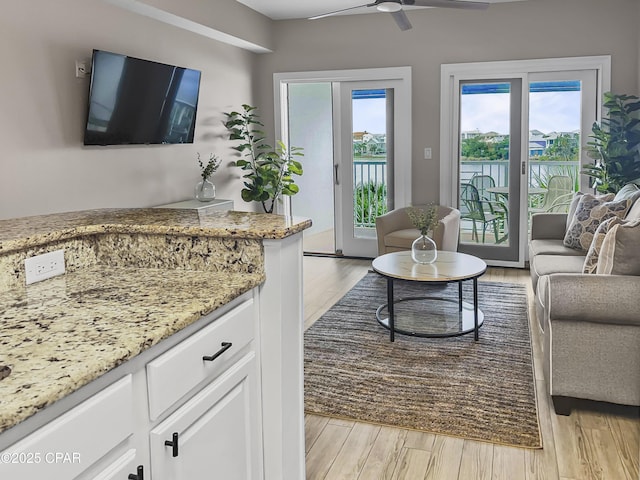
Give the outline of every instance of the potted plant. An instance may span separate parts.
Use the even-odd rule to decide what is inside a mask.
[[[273,213],[275,206],[283,195],[292,196],[299,192],[299,186],[295,184],[294,175],[302,175],[303,171],[301,163],[293,158],[302,156],[302,148],[296,147],[288,147],[282,142],[278,140],[276,149],[265,143],[264,132],[258,128],[263,126],[256,112],[256,107],[244,104],[242,112],[233,111],[225,114],[228,119],[223,123],[230,133],[230,140],[238,140],[242,142],[233,148],[244,155],[244,159],[236,160],[235,165],[244,171],[244,187],[241,192],[242,199],[247,202],[255,201],[260,202],[265,213]]]
[[[595,162],[585,167],[581,172],[592,178],[594,188],[600,193],[617,193],[625,184],[640,180],[640,120],[638,116],[640,109],[640,102],[638,96],[611,93],[604,93],[604,106],[608,111],[608,118],[602,118],[601,125],[594,123],[592,129],[591,141],[587,142],[587,153]]]
[[[205,202],[215,199],[215,185],[209,181],[210,178],[220,166],[221,161],[215,154],[211,154],[208,162],[205,166],[202,161],[199,153],[197,153],[197,157],[201,172],[202,181],[197,184],[195,188],[195,195],[196,199]]]

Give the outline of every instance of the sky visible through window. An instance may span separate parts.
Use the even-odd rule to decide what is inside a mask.
[[[567,92],[531,92],[530,97],[530,107],[529,130],[538,130],[544,133],[557,132],[572,132],[580,129],[581,98],[581,92],[577,91]],[[477,129],[481,132],[487,132],[492,131],[505,134],[509,132],[509,95],[502,93],[484,94],[463,95],[461,101],[461,131],[472,131]]]
[[[544,133],[557,132],[572,132],[580,129],[581,106],[581,91],[562,91],[560,92],[530,92],[530,109],[529,130],[538,130]],[[480,94],[463,95],[461,101],[462,114],[461,119],[461,131],[468,131],[478,130],[482,132],[494,131],[498,133],[508,133],[509,94],[500,93]],[[354,101],[353,116],[353,132],[385,133],[385,98],[374,98],[372,99],[358,99]]]

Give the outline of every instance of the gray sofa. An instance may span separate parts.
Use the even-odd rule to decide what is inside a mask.
[[[532,216],[529,256],[532,284],[535,297],[537,318],[543,339],[545,380],[557,414],[569,415],[575,398],[585,399],[627,405],[640,406],[640,276],[591,274],[582,273],[586,253],[562,245],[569,217],[567,213],[540,213]],[[633,203],[624,220],[640,219],[640,191],[630,197]]]

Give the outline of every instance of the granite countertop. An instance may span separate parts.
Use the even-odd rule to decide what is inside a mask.
[[[202,213],[192,210],[154,208],[94,210],[0,220],[0,281],[0,344],[0,414],[0,433],[10,428],[172,335],[265,281],[262,239],[284,239],[309,227],[311,220],[276,215],[229,211]],[[24,257],[50,248],[65,248],[67,271],[63,276],[24,286]]]
[[[47,243],[100,233],[129,233],[218,236],[230,238],[269,239],[281,239],[302,231],[311,225],[311,221],[305,218],[237,211],[216,211],[203,213],[194,210],[152,208],[148,209],[111,209],[91,210],[0,220],[0,254]]]
[[[31,285],[24,289],[5,292],[0,296],[1,327],[0,332],[0,364],[12,366],[10,375],[0,381],[0,432],[4,431],[182,329],[264,281],[263,274],[129,268],[104,269],[92,267]]]

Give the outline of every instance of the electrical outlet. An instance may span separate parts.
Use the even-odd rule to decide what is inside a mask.
[[[65,274],[64,250],[62,249],[24,259],[25,261],[26,284],[27,285],[56,276]]]
[[[89,70],[87,66],[87,61],[81,60],[76,60],[75,65],[75,76],[78,78],[85,78],[86,76],[89,72]]]

